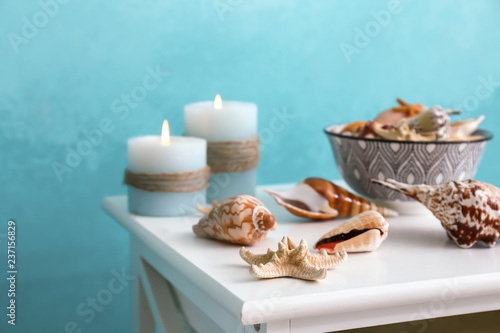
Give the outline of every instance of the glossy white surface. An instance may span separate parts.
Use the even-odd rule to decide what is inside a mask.
[[[375,253],[351,253],[346,263],[330,271],[326,279],[315,282],[286,278],[267,280],[259,280],[248,273],[249,267],[238,255],[240,246],[223,244],[212,240],[196,238],[190,227],[197,222],[199,217],[152,218],[129,215],[126,211],[126,197],[111,197],[103,200],[104,209],[137,237],[148,244],[155,253],[162,254],[171,265],[191,283],[202,290],[245,325],[289,320],[292,331],[306,332],[315,322],[323,330],[343,329],[405,321],[410,321],[448,315],[500,309],[500,245],[490,249],[479,246],[469,249],[460,249],[449,240],[439,222],[434,217],[408,216],[387,219],[390,225],[388,238]],[[264,253],[269,247],[275,250],[280,239],[285,235],[297,242],[304,238],[313,252],[312,246],[321,235],[340,224],[343,220],[318,222],[303,221],[287,212],[259,188],[258,195],[275,215],[279,225],[279,230],[270,232],[264,241],[249,248],[255,253]],[[280,185],[271,188],[283,190],[292,185]],[[424,316],[420,314],[422,308],[427,309]]]

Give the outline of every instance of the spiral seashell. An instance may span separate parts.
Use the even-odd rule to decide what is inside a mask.
[[[338,227],[325,234],[318,240],[314,246],[315,249],[324,250],[329,253],[333,253],[341,251],[352,252],[366,252],[376,250],[380,245],[388,236],[388,224],[381,214],[375,211],[369,211],[360,214],[348,220]]]
[[[458,121],[451,124],[451,132],[450,137],[457,138],[466,138],[470,136],[478,129],[480,124],[482,123],[486,116],[481,116],[475,119],[470,119],[462,121]]]
[[[365,211],[374,210],[385,216],[397,216],[398,214],[390,209],[379,206],[344,189],[325,179],[319,178],[307,178],[289,190],[285,191],[264,190],[268,193],[275,199],[278,204],[283,206],[294,215],[316,220],[339,218],[353,216]]]
[[[402,193],[417,200],[427,207],[441,222],[449,237],[461,248],[469,248],[479,241],[484,242],[488,247],[493,247],[500,236],[500,189],[490,184],[474,180],[454,181],[441,185],[409,185],[389,179],[385,182],[373,179],[371,181]]]
[[[277,228],[274,216],[269,211],[258,199],[248,195],[239,195],[224,200],[218,204],[214,201],[212,209],[207,209],[197,206],[198,210],[206,215],[195,225],[193,225],[193,232],[199,237],[216,239],[223,242],[246,245],[252,245],[260,241],[265,238],[269,230],[273,230]]]
[[[435,106],[428,109],[412,118],[409,122],[409,127],[417,132],[418,134],[426,136],[430,136],[438,140],[445,140],[450,137],[451,129],[451,121],[449,115],[459,113],[459,111],[449,110],[445,110],[439,106]]]

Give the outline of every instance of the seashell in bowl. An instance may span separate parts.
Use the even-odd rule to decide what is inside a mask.
[[[345,124],[327,126],[325,132],[331,144],[337,169],[349,187],[358,193],[373,200],[377,203],[395,209],[401,214],[426,214],[427,210],[419,204],[401,193],[373,184],[370,179],[377,179],[383,181],[390,178],[407,184],[443,184],[455,180],[463,180],[473,178],[480,163],[483,154],[489,141],[494,137],[489,131],[477,130],[473,135],[482,137],[476,140],[442,141],[427,142],[397,141],[382,139],[372,139],[345,135],[340,132]]]
[[[376,250],[380,245],[388,236],[388,229],[389,225],[381,214],[375,211],[369,211],[360,214],[348,220],[338,227],[325,234],[318,240],[314,246],[315,249],[324,250],[329,253],[333,253],[341,251],[352,252],[366,252]]]
[[[289,190],[285,191],[264,190],[268,193],[275,199],[278,204],[283,206],[294,215],[316,220],[339,218],[353,216],[366,211],[375,210],[386,216],[398,216],[396,212],[384,207],[375,204],[350,192],[343,188],[325,179],[312,177],[304,180]]]
[[[478,130],[479,126],[484,120],[486,116],[480,116],[475,119],[469,119],[455,122],[451,124],[451,132],[450,136],[457,138],[465,138],[469,137]]]
[[[490,184],[475,180],[455,181],[440,185],[411,185],[397,182],[389,178],[386,182],[377,180],[372,180],[376,183],[401,193],[422,203],[440,220],[448,235],[459,247],[466,248],[473,246],[476,242],[481,241],[490,247],[495,246],[496,242],[500,237],[500,189]]]
[[[210,238],[229,243],[245,245],[252,245],[260,241],[265,238],[269,230],[277,229],[277,225],[274,217],[260,200],[248,195],[241,195],[228,198],[217,204],[214,200],[212,208],[205,208],[197,206],[198,210],[206,215],[196,224],[192,228],[194,233],[198,236],[204,238]]]
[[[386,125],[394,125],[402,120],[406,118],[411,118],[419,114],[427,108],[419,103],[410,104],[399,98],[396,99],[399,105],[388,109],[378,114],[374,121]]]
[[[421,135],[431,137],[435,140],[445,140],[449,138],[451,133],[451,120],[449,116],[451,114],[455,114],[460,113],[460,111],[452,110],[445,110],[439,106],[435,106],[430,108],[410,119],[409,126]]]

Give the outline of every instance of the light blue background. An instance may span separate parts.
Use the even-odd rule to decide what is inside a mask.
[[[500,89],[493,90],[476,105],[470,104],[483,78],[500,82],[500,2],[493,0],[466,1],[448,0],[401,1],[401,11],[348,60],[339,48],[342,43],[354,44],[355,28],[363,29],[374,20],[373,11],[385,10],[389,1],[307,1],[285,0],[231,1],[235,5],[220,16],[213,4],[227,1],[124,0],[120,1],[74,0],[59,6],[58,12],[24,43],[13,48],[12,33],[22,36],[23,17],[33,22],[43,7],[38,1],[0,0],[0,180],[1,253],[5,253],[6,219],[15,217],[18,227],[18,324],[16,332],[62,332],[67,321],[75,321],[84,332],[127,332],[129,325],[129,291],[120,292],[89,324],[75,312],[78,305],[108,286],[113,270],[128,269],[128,234],[102,212],[100,203],[103,196],[125,194],[122,177],[126,161],[126,139],[133,136],[158,133],[164,118],[168,118],[174,135],[183,133],[183,104],[211,99],[219,92],[224,99],[252,101],[259,105],[259,127],[264,142],[258,177],[259,184],[298,181],[308,176],[339,178],[327,140],[321,129],[328,124],[367,119],[383,108],[393,105],[396,96],[412,102],[453,107],[469,101],[466,117],[487,116],[484,127],[496,133],[499,122]],[[81,163],[58,179],[51,166],[52,162],[64,163],[67,146],[75,148],[85,137],[81,131],[95,129],[103,118],[110,118],[114,127]],[[123,94],[130,94],[156,66],[170,74],[122,119],[113,111],[112,102]],[[476,178],[499,185],[499,142],[496,138],[488,148]],[[283,127],[274,128],[276,114],[286,112],[292,116]],[[1,307],[6,305],[6,282],[0,282]],[[3,309],[0,330],[6,327]],[[4,272],[6,260],[2,256],[0,267]]]

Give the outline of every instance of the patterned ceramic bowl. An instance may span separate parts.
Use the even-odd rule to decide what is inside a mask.
[[[483,139],[473,141],[441,142],[428,142],[394,141],[382,139],[371,139],[347,136],[338,133],[346,124],[328,126],[325,130],[331,144],[338,170],[348,185],[359,194],[370,198],[379,203],[395,209],[403,213],[401,209],[412,210],[420,208],[405,206],[404,202],[414,202],[413,200],[401,194],[371,182],[372,178],[382,180],[390,178],[402,182],[412,184],[440,184],[455,180],[469,179],[474,177],[488,141],[494,136],[488,131],[479,130],[473,135],[482,135]]]

